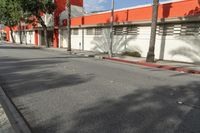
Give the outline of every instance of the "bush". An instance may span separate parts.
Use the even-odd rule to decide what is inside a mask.
[[[126,51],[122,53],[122,55],[127,56],[137,57],[141,57],[141,54],[139,52],[135,51],[131,52],[130,51]]]

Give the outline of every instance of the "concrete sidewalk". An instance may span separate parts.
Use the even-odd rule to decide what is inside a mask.
[[[94,57],[95,55],[99,55],[100,53],[89,51],[76,50],[72,50],[71,53],[71,54],[76,55],[88,57]],[[41,49],[51,51],[64,52],[62,53],[70,54],[69,50],[68,52],[66,48],[57,48],[49,47],[51,48],[41,47]]]
[[[0,133],[31,133],[31,130],[29,126],[26,122],[25,120],[19,112],[15,106],[12,101],[7,95],[4,91],[4,90],[0,85]]]
[[[8,119],[8,117],[7,117],[5,112],[2,106],[1,105],[0,103],[0,132],[3,133],[15,133]]]
[[[125,56],[121,56],[111,57],[113,58],[105,57],[105,56],[102,58],[109,60],[121,62],[126,63],[141,65],[149,67],[158,68],[168,70],[176,71],[185,73],[200,74],[200,64],[196,64],[180,62],[170,61],[157,61],[154,63],[148,63],[146,62],[146,58],[141,58]]]
[[[159,68],[162,69],[175,71],[189,73],[196,74],[200,74],[200,64],[196,64],[180,62],[170,61],[157,61],[154,63],[148,63],[146,62],[146,58],[142,58],[126,56],[116,56],[112,58],[109,58],[107,54],[103,54],[98,52],[86,51],[77,50],[73,50],[72,53],[73,54],[81,56],[90,57],[94,57],[98,59],[108,59],[113,61],[117,61],[121,62],[134,64],[141,65],[149,67]],[[53,51],[63,52],[70,53],[66,50],[68,49],[60,48],[43,48],[41,49]]]
[[[163,68],[162,67],[162,66],[169,70],[172,69],[179,69],[176,71],[183,72],[188,72],[189,70],[189,73],[199,73],[200,75],[200,64],[196,64],[180,62],[170,61],[165,61],[161,60],[157,61],[154,63],[146,63],[146,58],[142,58],[126,56],[116,56],[111,59],[119,59],[114,61],[120,61],[126,63],[130,62],[151,67]],[[72,53],[72,54],[89,57],[94,57],[100,59],[109,59],[107,54],[103,54],[98,52],[86,51],[77,50],[73,50]],[[53,51],[63,52],[70,53],[66,50],[68,49],[60,48],[46,48],[44,47],[41,49]]]

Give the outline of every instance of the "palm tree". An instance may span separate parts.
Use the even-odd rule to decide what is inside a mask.
[[[112,4],[111,15],[111,21],[110,34],[110,42],[109,53],[109,57],[112,57],[113,55],[113,32],[114,18],[114,10],[115,2],[116,1],[112,0]]]
[[[148,62],[154,62],[155,58],[154,52],[155,50],[156,34],[157,22],[158,14],[159,0],[153,0],[153,8],[152,6],[153,10],[152,19],[151,29],[151,33],[150,42],[149,49],[146,60]]]
[[[67,28],[68,34],[67,33],[68,38],[67,36],[68,40],[68,46],[67,51],[71,51],[71,0],[67,0],[67,4],[68,14],[67,24]]]

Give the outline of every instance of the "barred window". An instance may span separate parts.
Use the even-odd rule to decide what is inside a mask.
[[[180,35],[191,35],[192,36],[199,35],[200,31],[200,24],[199,24],[193,23],[195,24],[182,24],[181,27]]]
[[[127,26],[126,34],[129,35],[138,35],[138,31],[139,33],[138,28],[139,27],[133,26],[129,26],[128,28]]]
[[[93,28],[88,28],[86,31],[86,35],[94,35],[94,31]]]
[[[157,30],[157,34],[163,36],[167,36],[174,35],[174,25],[163,25],[159,26]]]
[[[188,36],[195,36],[200,35],[200,24],[198,23],[190,23],[188,24],[177,24],[173,25],[173,24],[162,25],[158,27],[157,32],[158,35],[166,36],[173,35]]]
[[[102,28],[96,28],[95,31],[95,35],[102,35]]]
[[[72,35],[78,35],[79,30],[77,29],[72,29]]]
[[[124,31],[124,28],[122,27],[115,27],[113,33],[114,31],[114,35],[123,35],[124,33],[123,29]]]

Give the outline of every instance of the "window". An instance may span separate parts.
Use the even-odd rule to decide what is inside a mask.
[[[114,31],[114,35],[123,35],[125,33],[123,32],[124,28],[122,27],[115,27],[113,33]]]
[[[78,35],[79,30],[77,29],[72,29],[72,35]]]
[[[181,25],[181,28],[180,35],[193,35],[191,36],[199,35],[200,31],[200,24],[192,23],[194,24],[185,24]]]
[[[174,34],[174,25],[162,25],[158,27],[156,28],[158,28],[157,31],[158,35],[165,36],[173,36]]]
[[[168,24],[159,26],[157,30],[157,34],[163,36],[168,36],[172,35],[171,36],[175,35],[178,36],[176,35],[181,36],[196,36],[200,35],[200,24],[198,23],[190,23],[188,24]]]
[[[102,35],[102,28],[96,28],[95,31],[95,35]]]
[[[94,31],[93,28],[88,28],[86,31],[86,35],[94,35]]]
[[[134,26],[130,26],[126,28],[126,34],[129,35],[138,35],[138,27]]]

